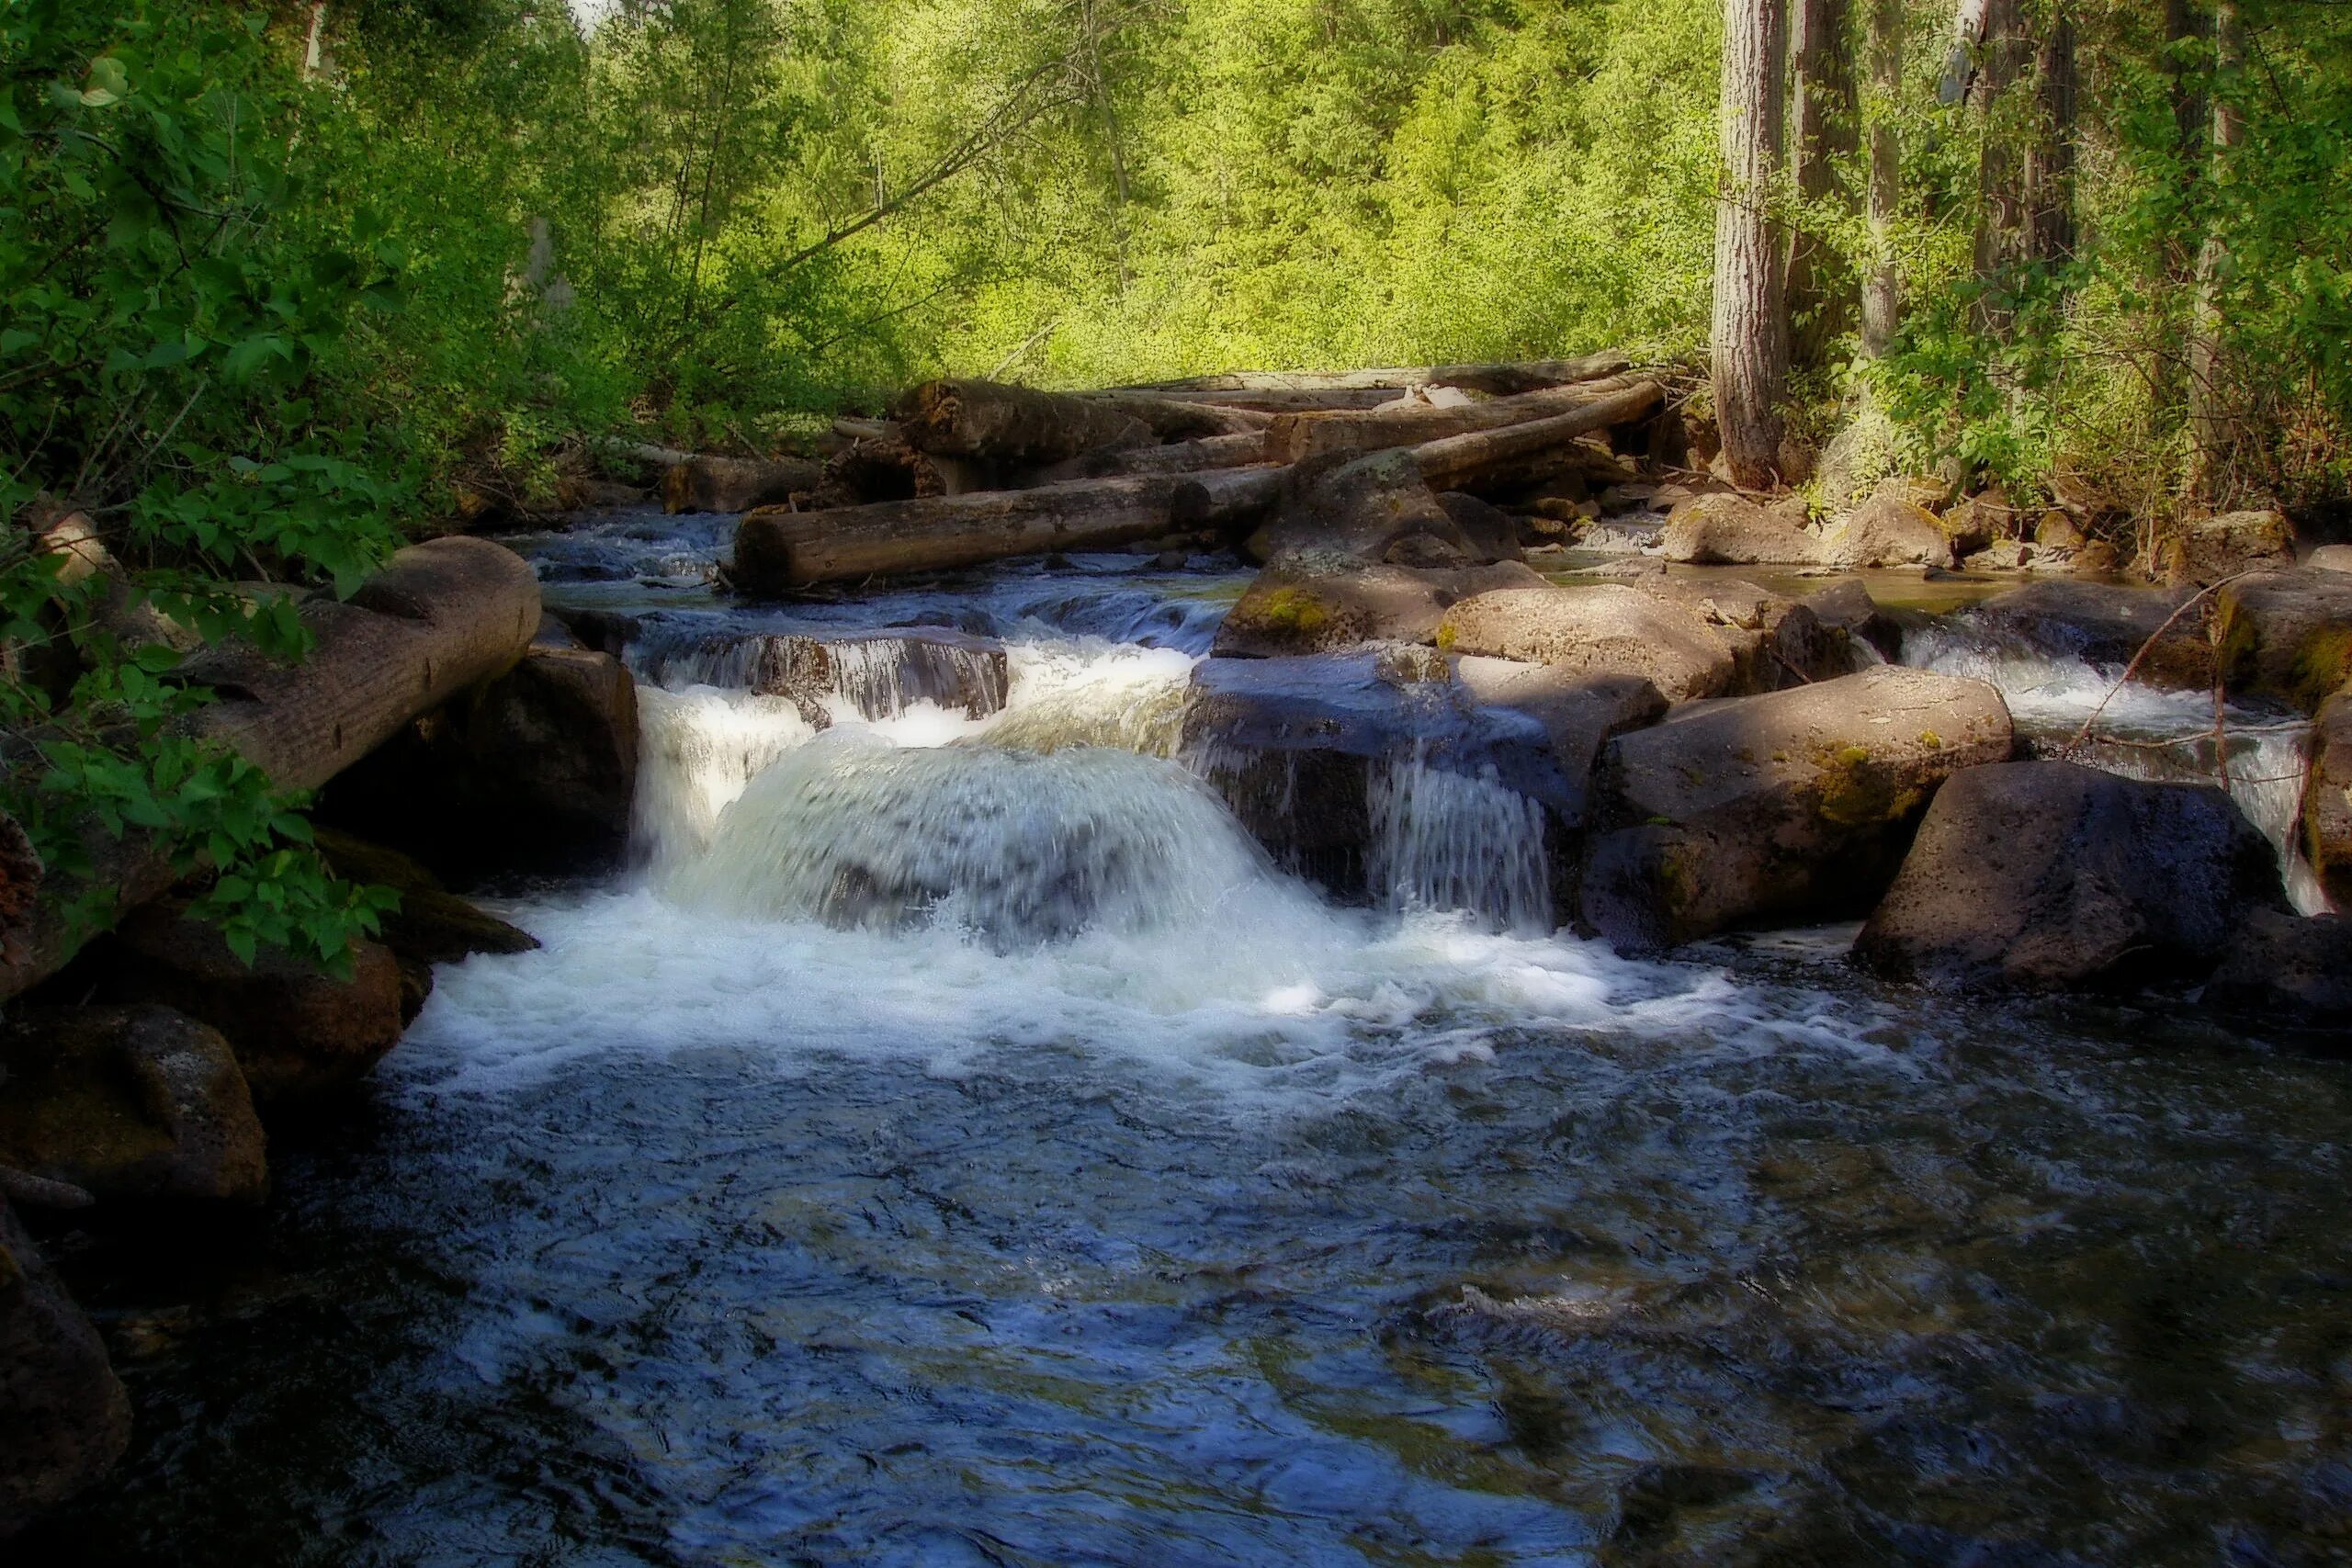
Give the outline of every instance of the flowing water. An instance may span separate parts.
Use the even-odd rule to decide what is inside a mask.
[[[2344,1203],[2352,1077],[2344,1065],[2127,1004],[1951,1005],[1862,982],[1838,961],[1842,931],[1741,940],[1666,964],[1550,934],[1541,812],[1498,775],[1410,748],[1367,761],[1368,904],[1335,906],[1256,846],[1182,741],[1182,693],[1237,579],[1094,561],[784,613],[731,610],[702,592],[689,536],[637,521],[634,598],[550,557],[551,589],[643,612],[646,748],[635,866],[605,883],[537,888],[506,906],[545,949],[453,965],[356,1115],[274,1155],[280,1197],[243,1232],[88,1244],[67,1259],[138,1400],[141,1436],[119,1476],[27,1540],[25,1562],[703,1564],[2322,1563],[2352,1554],[2352,1224]],[[928,628],[1002,642],[1001,686],[911,653],[892,680],[829,653],[786,694],[749,690],[779,637],[872,649]],[[2025,710],[2050,685],[2003,676]]]

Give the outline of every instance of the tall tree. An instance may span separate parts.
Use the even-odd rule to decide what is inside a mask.
[[[1860,338],[1863,354],[1872,358],[1883,357],[1891,347],[1899,319],[1900,303],[1898,273],[1893,251],[1893,228],[1900,198],[1900,146],[1897,118],[1902,92],[1905,18],[1903,0],[1872,0],[1869,37],[1870,97],[1868,202],[1872,263],[1862,283]]]
[[[2005,276],[2025,252],[2027,227],[2015,89],[2024,77],[2032,53],[2024,28],[2020,0],[1984,0],[1982,40],[1973,89],[1982,119],[1977,209],[1973,254],[1976,278],[1986,290],[1978,302],[1977,318],[1981,329],[2006,334],[2010,314],[1996,296]]]
[[[1815,367],[1826,360],[1830,347],[1852,321],[1852,276],[1843,258],[1815,231],[1822,209],[1839,197],[1838,164],[1855,149],[1857,108],[1849,27],[1849,0],[1795,0],[1792,39],[1792,141],[1797,189],[1805,208],[1792,231],[1787,289],[1793,333],[1792,355],[1797,364]]]
[[[2197,292],[2189,355],[2188,415],[2195,453],[2192,488],[2199,499],[2211,502],[2221,499],[2233,423],[2227,388],[2229,374],[2222,349],[2220,293],[2231,256],[2218,211],[2209,217],[2197,267]],[[2244,114],[2237,101],[2245,58],[2243,27],[2237,0],[2221,0],[2216,11],[2211,145],[2212,184],[2227,179],[2229,160],[2244,138]]]
[[[2047,11],[2041,28],[2035,71],[2036,100],[2034,123],[2027,143],[2023,181],[2027,227],[2026,254],[2033,261],[2052,262],[2071,254],[2075,243],[2074,202],[2077,80],[2075,28],[2071,0],[2046,0]]]
[[[1788,39],[1787,0],[1725,0],[1720,107],[1721,164],[1716,209],[1712,335],[1713,383],[1723,452],[1735,484],[1762,489],[1777,479],[1790,348],[1785,291],[1785,245],[1772,210],[1785,174],[1783,97]]]

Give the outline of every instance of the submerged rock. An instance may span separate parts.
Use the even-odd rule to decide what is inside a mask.
[[[166,901],[137,911],[87,955],[86,966],[102,998],[110,1001],[159,1003],[208,1023],[226,1036],[256,1102],[266,1107],[339,1090],[360,1078],[397,1043],[405,1024],[402,968],[390,948],[369,941],[354,945],[349,977],[338,978],[290,955],[264,949],[249,966],[231,951],[219,931],[188,917],[180,902]]]
[[[2222,675],[2233,694],[2275,698],[2311,714],[2352,680],[2352,574],[2301,569],[2252,575],[2219,590],[2215,641]]]
[[[2044,990],[2193,980],[2212,968],[2234,933],[2259,909],[2285,908],[2274,852],[2229,796],[2207,785],[2135,781],[2064,761],[2026,761],[1969,770],[1939,791],[1896,878],[1856,942],[1856,958],[1882,975],[1946,987]]]
[[[1821,541],[1775,512],[1735,493],[1702,494],[1675,507],[1665,526],[1661,541],[1666,560],[1688,564],[1815,564],[1821,558]]]
[[[1753,697],[1690,705],[1660,726],[1619,737],[1606,752],[1598,784],[1603,830],[1589,843],[1581,887],[1583,920],[1622,950],[1649,953],[1736,927],[1831,919],[1865,910],[1893,877],[1929,799],[1954,772],[2007,759],[2014,745],[2009,716],[1990,684],[1894,666],[1883,666],[1841,679]]]
[[[1466,597],[1502,588],[1544,586],[1544,579],[1518,562],[1443,571],[1363,562],[1346,555],[1319,554],[1290,558],[1265,568],[1227,614],[1217,632],[1213,651],[1220,656],[1265,657],[1340,651],[1375,641],[1427,642],[1434,637],[1448,607]]]
[[[128,1395],[114,1373],[96,1331],[64,1290],[8,1205],[0,1201],[0,1540],[14,1533],[35,1515],[62,1502],[96,1482],[124,1451],[131,1430]]]
[[[267,1185],[264,1135],[243,1074],[228,1043],[216,1031],[166,1007],[135,1006],[42,1010],[17,1015],[0,1033],[0,1162],[44,1179],[72,1184],[103,1199],[259,1201]]]
[[[2352,1025],[2352,919],[2335,914],[2303,917],[2276,909],[2257,908],[2233,933],[2203,995],[2207,1004],[2310,1027],[2342,1028]]]

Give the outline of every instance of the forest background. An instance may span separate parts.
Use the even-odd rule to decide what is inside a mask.
[[[170,739],[196,692],[172,682],[170,650],[114,645],[94,605],[130,592],[205,632],[299,647],[291,608],[230,587],[240,578],[352,584],[401,539],[470,512],[551,509],[605,437],[757,454],[805,444],[832,415],[939,371],[1080,387],[1215,371],[1553,357],[1611,346],[1691,367],[1692,412],[1702,415],[1722,166],[1724,0],[303,0],[263,6],[152,0],[0,0],[0,509],[27,524],[0,535],[0,724],[13,734],[6,807],[53,859],[88,812],[175,836],[232,874],[213,910],[241,939],[339,952],[366,899],[307,870],[299,818],[241,763]],[[1813,39],[1788,109],[1786,177],[1748,194],[1802,257],[1785,418],[1800,450],[1864,429],[1863,468],[1934,470],[2018,499],[2095,491],[2129,521],[2254,500],[2284,503],[2323,533],[2343,525],[2352,473],[2352,6],[2330,0],[1789,0],[1786,25]],[[1986,214],[2007,199],[1992,173],[2064,152],[2058,241],[1985,253]],[[117,569],[77,582],[37,527],[69,505],[95,520]],[[1900,312],[1866,345],[1858,295],[1875,277]]]

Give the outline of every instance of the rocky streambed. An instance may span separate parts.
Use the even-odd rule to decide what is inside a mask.
[[[2328,1045],[2344,1019],[2334,882],[2330,690],[2312,702],[2312,650],[2352,617],[2352,579],[2292,570],[2237,582],[2128,684],[2116,678],[2188,592],[1544,558],[1508,569],[1317,560],[1251,574],[1217,557],[1088,556],[767,606],[715,591],[726,525],[641,513],[525,542],[558,619],[508,682],[337,782],[329,815],[425,856],[539,946],[442,963],[405,1038],[339,1112],[271,1142],[276,1198],[243,1224],[178,1234],[58,1226],[50,1250],[103,1332],[139,1420],[129,1459],[19,1540],[51,1561],[1189,1562],[2329,1562],[2352,1515],[2352,1362],[2341,1144],[2352,1081]],[[541,724],[526,769],[499,749]]]

